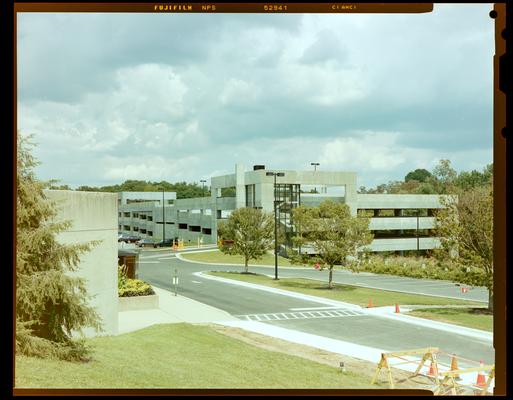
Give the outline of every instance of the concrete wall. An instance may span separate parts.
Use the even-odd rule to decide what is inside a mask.
[[[49,200],[56,202],[58,211],[57,220],[69,220],[73,223],[68,230],[59,234],[57,239],[64,244],[72,244],[83,243],[93,240],[101,240],[100,244],[96,246],[89,252],[83,254],[77,271],[73,273],[86,279],[87,294],[94,296],[90,304],[95,307],[102,319],[105,331],[101,334],[115,335],[118,331],[118,300],[117,277],[117,254],[118,250],[117,235],[118,215],[117,194],[112,193],[80,192],[60,190],[46,190],[45,194]],[[84,333],[88,336],[95,336],[95,331],[91,328],[85,328]]]
[[[417,238],[401,238],[399,239],[374,239],[372,243],[367,247],[372,251],[378,252],[383,251],[417,250]],[[435,248],[440,246],[440,242],[438,238],[430,237],[427,238],[419,238],[419,250],[427,250]]]
[[[417,217],[380,217],[378,218],[370,218],[370,222],[369,227],[370,230],[408,230],[417,228]],[[418,217],[419,229],[433,229],[435,226],[435,217]]]
[[[421,194],[417,195],[403,194],[357,194],[357,205],[359,209],[432,209],[443,208],[440,199],[444,196],[436,195],[425,195]]]
[[[127,204],[127,200],[145,200],[152,201],[152,200],[160,202],[162,201],[162,192],[119,192],[118,195],[118,204],[123,205]],[[164,201],[176,199],[176,192],[164,192]]]

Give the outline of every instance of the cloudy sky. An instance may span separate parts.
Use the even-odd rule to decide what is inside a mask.
[[[494,20],[487,16],[493,5],[436,4],[432,14],[210,14],[18,13],[18,130],[35,136],[35,155],[42,164],[36,169],[39,179],[59,179],[62,184],[99,186],[117,183],[130,179],[198,182],[215,175],[231,173],[238,162],[251,169],[254,164],[265,164],[268,168],[311,170],[310,162],[320,162],[320,170],[357,171],[359,185],[370,187],[393,180],[402,180],[407,172],[417,168],[432,169],[441,158],[449,158],[456,170],[481,169],[492,161]]]

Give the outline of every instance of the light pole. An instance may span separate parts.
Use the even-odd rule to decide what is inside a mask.
[[[311,165],[314,166],[314,170],[315,172],[318,165],[319,167],[320,163],[316,162],[317,163],[312,162]]]
[[[164,193],[165,189],[162,189],[162,204],[163,222],[163,242],[165,239],[165,208]]]
[[[274,231],[275,253],[275,280],[278,280],[278,244],[277,235],[278,237],[277,230],[277,211],[276,188],[276,177],[278,176],[282,177],[286,175],[285,174],[281,172],[266,172],[266,176],[274,176],[274,217],[275,227]]]
[[[417,209],[416,214],[416,232],[417,250],[417,254],[418,256],[419,248],[419,216],[420,210]]]
[[[206,181],[207,180],[200,180],[200,181],[202,184],[202,192],[204,192],[204,188]]]

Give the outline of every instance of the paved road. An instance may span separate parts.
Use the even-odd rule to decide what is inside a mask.
[[[333,279],[335,283],[346,284],[378,289],[397,291],[408,293],[423,294],[465,300],[469,300],[484,303],[483,306],[488,302],[488,290],[483,287],[471,287],[467,285],[460,285],[450,281],[429,279],[420,279],[364,272],[357,273],[347,270],[337,269],[333,271]],[[301,277],[318,280],[328,282],[328,270],[319,271],[312,268],[304,268],[278,267],[278,273],[279,277]],[[275,276],[275,270],[274,266],[250,266],[250,271]],[[230,266],[230,270],[242,271],[242,266]],[[469,289],[465,294],[461,292],[462,286]],[[211,266],[211,268],[216,268],[216,266]]]
[[[335,339],[343,340],[362,345],[393,351],[434,346],[450,353],[473,360],[482,360],[486,363],[494,363],[494,350],[490,341],[416,325],[379,316],[362,313],[343,313],[338,317],[333,315],[322,317],[315,313],[322,309],[326,310],[326,304],[310,300],[294,298],[261,290],[205,279],[192,274],[196,272],[214,270],[234,270],[233,266],[215,266],[181,261],[168,253],[142,251],[140,258],[139,277],[158,287],[173,291],[172,280],[174,272],[178,270],[179,282],[179,294],[223,310],[243,320],[257,320],[269,324]],[[293,271],[282,269],[279,276],[307,276],[325,273],[311,270]],[[293,314],[308,307],[315,314],[308,314],[303,311],[303,318],[294,318]],[[263,267],[252,267],[251,271],[271,274],[273,270]],[[351,274],[341,274],[336,275],[337,281],[344,282]],[[279,313],[281,318],[270,317]]]

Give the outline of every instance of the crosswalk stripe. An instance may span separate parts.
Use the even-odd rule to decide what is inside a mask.
[[[324,310],[322,311],[301,312],[257,314],[239,315],[234,316],[247,320],[254,321],[270,321],[279,320],[302,319],[325,318],[338,318],[342,317],[361,316],[365,313],[354,310],[332,310],[328,311]]]

